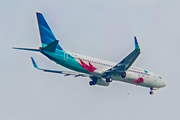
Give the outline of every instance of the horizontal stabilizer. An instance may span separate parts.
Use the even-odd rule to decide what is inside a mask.
[[[35,62],[32,56],[31,58],[32,62],[34,67],[38,69],[38,67]]]
[[[34,51],[39,52],[40,50],[39,49],[35,49],[25,48],[19,48],[13,47],[13,49],[23,50]]]

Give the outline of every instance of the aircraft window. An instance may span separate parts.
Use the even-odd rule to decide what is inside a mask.
[[[161,77],[158,78],[163,79]]]

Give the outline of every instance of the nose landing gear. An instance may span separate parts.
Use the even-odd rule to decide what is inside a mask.
[[[149,94],[152,95],[155,93],[152,91],[156,89],[150,88],[150,90]]]
[[[153,95],[155,93],[151,90],[149,93],[151,94],[149,95]]]

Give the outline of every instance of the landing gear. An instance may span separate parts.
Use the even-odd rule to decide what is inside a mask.
[[[96,84],[97,82],[97,78],[95,77],[90,77],[91,80],[93,80],[89,82],[90,87],[91,86]]]
[[[91,86],[96,84],[92,81],[90,81],[89,84]]]
[[[151,96],[152,95],[155,93],[152,91],[149,92]]]
[[[153,88],[150,88],[150,90],[149,94],[152,95],[154,94],[153,90],[152,92]]]
[[[122,78],[125,78],[126,76],[126,72],[123,72],[121,75]]]
[[[112,80],[111,78],[106,78],[106,82],[108,83],[113,81]]]

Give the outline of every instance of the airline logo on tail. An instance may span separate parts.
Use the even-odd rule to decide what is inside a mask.
[[[42,47],[45,47],[49,44],[55,41],[56,40],[57,40],[54,35],[47,23],[42,14],[37,12],[36,14],[37,16],[38,25],[40,34],[41,42],[42,43]],[[63,50],[60,46],[58,43],[56,48],[60,50]]]

